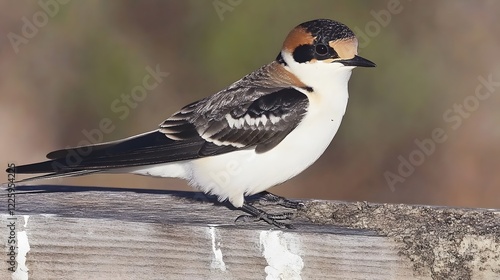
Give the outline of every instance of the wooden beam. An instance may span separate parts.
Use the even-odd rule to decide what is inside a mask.
[[[265,223],[234,223],[235,218],[243,213],[232,209],[201,193],[146,190],[110,189],[64,186],[22,186],[17,191],[43,192],[16,195],[16,216],[2,214],[2,221],[8,222],[15,217],[15,234],[17,239],[19,268],[15,275],[19,279],[77,279],[500,279],[500,210],[442,208],[421,206],[334,202],[328,201],[308,201],[304,210],[299,211],[292,230],[272,229]],[[11,229],[3,226],[0,233],[7,241]],[[269,212],[283,212],[282,208],[264,206]],[[2,260],[2,272],[8,272],[9,263]],[[21,271],[25,264],[28,272]]]

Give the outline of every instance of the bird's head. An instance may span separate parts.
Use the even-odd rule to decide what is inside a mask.
[[[339,22],[327,19],[317,19],[300,24],[291,31],[286,38],[279,56],[277,60],[288,67],[295,74],[300,78],[307,80],[316,76],[320,75],[330,76],[339,72],[350,73],[353,68],[357,66],[362,67],[376,67],[375,63],[368,60],[357,55],[358,41],[353,32],[345,25]]]

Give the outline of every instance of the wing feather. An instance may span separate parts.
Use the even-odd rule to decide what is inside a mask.
[[[281,142],[300,122],[307,111],[308,103],[307,96],[298,90],[293,88],[283,88],[244,103],[238,103],[237,105],[220,112],[219,117],[210,119],[199,113],[193,117],[196,108],[192,108],[192,114],[186,114],[184,109],[184,122],[181,122],[178,114],[174,115],[172,120],[168,118],[160,127],[160,131],[169,137],[177,139],[181,133],[182,129],[188,124],[194,125],[197,132],[204,140],[214,143],[220,146],[232,146],[238,148],[245,148],[254,147],[260,152],[264,152],[271,149]]]

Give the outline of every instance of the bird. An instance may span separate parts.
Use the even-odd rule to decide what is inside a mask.
[[[271,62],[254,71],[220,91],[183,107],[169,117],[154,130],[124,139],[86,146],[58,150],[48,153],[45,161],[8,168],[6,172],[22,174],[49,173],[44,175],[29,178],[24,181],[101,173],[129,173],[148,176],[178,178],[184,179],[195,189],[217,197],[219,201],[226,201],[247,214],[242,216],[264,221],[276,227],[289,227],[285,220],[292,218],[290,213],[270,214],[246,201],[247,196],[262,194],[268,200],[289,208],[298,208],[299,203],[272,194],[266,190],[296,176],[314,163],[325,151],[338,131],[348,103],[348,82],[354,67],[376,67],[375,63],[358,55],[358,41],[353,31],[344,24],[330,19],[314,19],[300,24],[291,30],[285,39],[277,57]],[[80,154],[79,160],[69,160],[70,155]]]

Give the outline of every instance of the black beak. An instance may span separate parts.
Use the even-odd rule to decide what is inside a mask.
[[[352,59],[348,59],[339,61],[341,63],[346,66],[350,66],[369,67],[375,67],[376,65],[376,64],[369,60],[359,56],[355,55]]]

